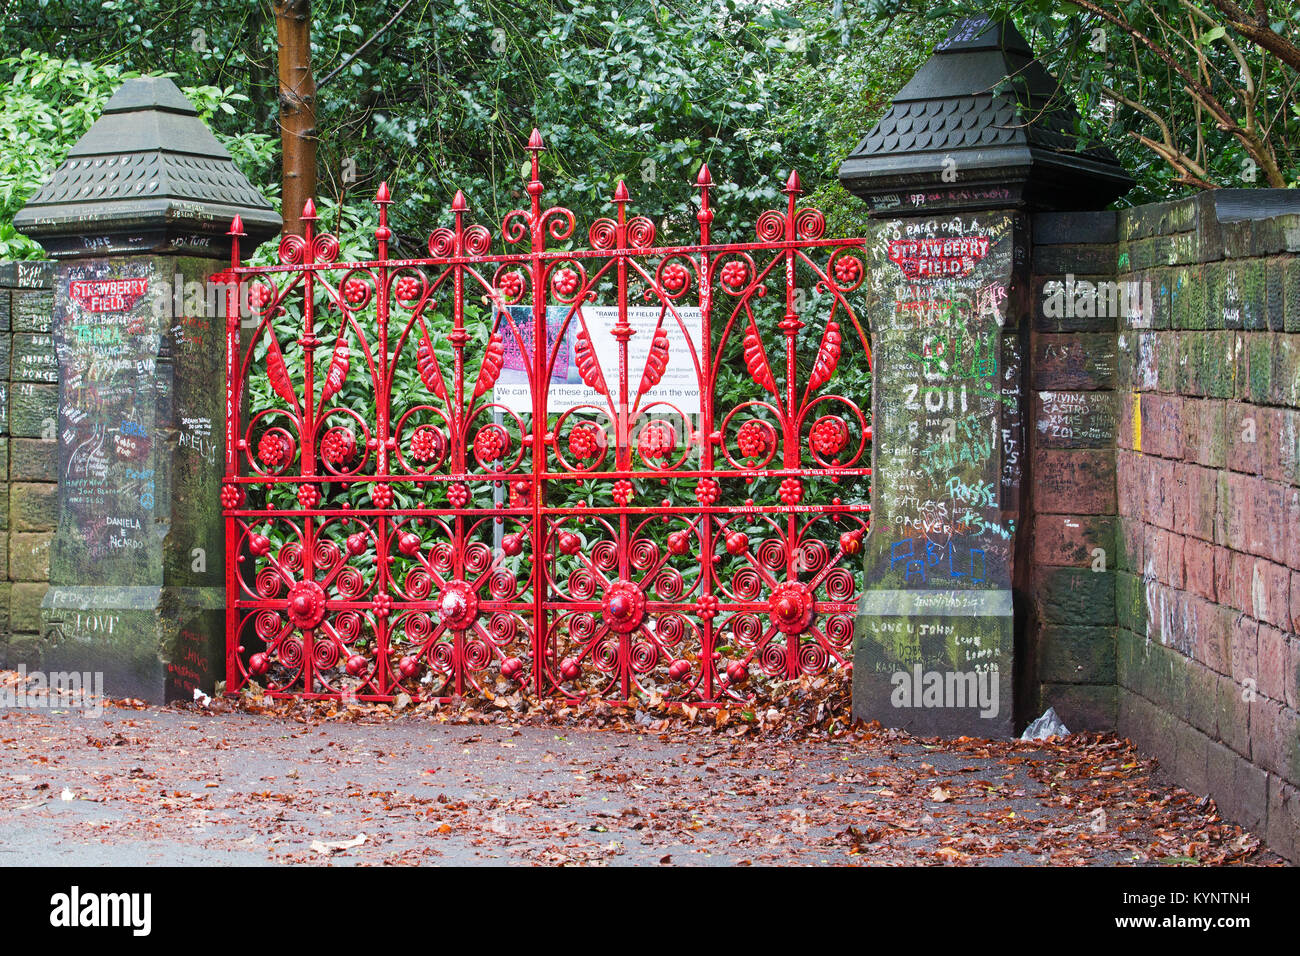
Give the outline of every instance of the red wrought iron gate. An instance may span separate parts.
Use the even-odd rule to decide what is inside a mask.
[[[625,700],[648,694],[700,703],[750,698],[763,684],[848,664],[870,481],[870,342],[850,302],[865,280],[861,239],[825,240],[822,213],[797,206],[798,175],[786,182],[787,205],[758,218],[756,241],[714,245],[710,171],[699,173],[698,243],[656,247],[653,222],[627,213],[628,191],[620,182],[612,199],[617,214],[591,224],[588,249],[570,248],[576,220],[567,208],[544,208],[537,160],[544,144],[534,131],[528,207],[504,217],[498,253],[488,228],[470,224],[463,194],[454,197],[454,226],[433,231],[426,259],[390,259],[387,186],[379,190],[376,259],[340,264],[337,239],[314,231],[314,209],[305,210],[306,235],[285,237],[274,268],[239,267],[237,219],[227,304],[226,536],[227,540],[227,691],[236,692],[253,678],[271,694],[387,700],[404,693],[418,699],[505,692]]]

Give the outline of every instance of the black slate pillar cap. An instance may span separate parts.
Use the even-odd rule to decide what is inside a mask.
[[[100,117],[75,145],[59,168],[14,218],[15,228],[39,243],[55,258],[158,252],[225,258],[229,256],[229,226],[234,215],[241,216],[248,239],[241,246],[246,253],[281,229],[281,218],[237,168],[229,154],[198,116],[196,109],[169,78],[146,77],[126,81],[110,99]]]
[[[867,201],[874,216],[927,215],[956,210],[1021,207],[1033,210],[1103,208],[1132,187],[1134,181],[1108,147],[1080,142],[1074,130],[1078,115],[1053,78],[1034,57],[1027,43],[1006,19],[984,16],[961,20],[895,98],[886,113],[843,162],[838,175],[845,188]]]

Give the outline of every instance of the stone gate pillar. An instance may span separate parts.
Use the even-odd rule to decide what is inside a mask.
[[[54,281],[53,332],[57,357],[58,526],[51,548],[50,589],[42,604],[42,666],[48,671],[103,672],[106,693],[158,702],[211,690],[223,667],[224,555],[219,491],[223,462],[225,329],[218,287],[207,281],[229,261],[229,222],[240,214],[252,247],[280,229],[280,218],[242,174],[178,88],[165,78],[127,80],[46,184],[15,218],[15,227],[40,243],[57,262]]]
[[[875,369],[872,525],[865,550],[866,585],[855,627],[854,717],[926,734],[1008,735],[1014,731],[1015,648],[1027,513],[1023,494],[1029,480],[1024,429],[1028,401],[1026,359],[1031,211],[1056,208],[1101,208],[1133,184],[1109,150],[1080,147],[1073,134],[1075,114],[1013,26],[982,17],[959,22],[839,169],[840,181],[869,204],[872,217],[868,306]]]

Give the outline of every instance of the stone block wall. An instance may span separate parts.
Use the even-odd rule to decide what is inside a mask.
[[[1226,815],[1262,834],[1277,851],[1300,860],[1300,435],[1300,215],[1271,215],[1286,194],[1225,190],[1184,201],[1125,210],[1118,215],[1117,279],[1150,292],[1150,307],[1120,317],[1116,338],[1118,412],[1116,434],[1116,667],[1118,731],[1155,756],[1189,789],[1212,795]]]
[[[0,263],[0,667],[38,666],[37,643],[40,631],[40,604],[48,587],[50,543],[56,520],[57,464],[55,459],[57,418],[57,373],[51,328],[53,263],[45,262]]]
[[[1028,473],[1032,522],[1027,629],[1020,665],[1022,714],[1034,715],[1053,705],[1072,731],[1109,731],[1116,725],[1115,588],[1115,538],[1116,532],[1115,435],[1119,404],[1116,391],[1116,309],[1088,307],[1091,291],[1114,279],[1118,222],[1116,212],[1038,214],[1033,219],[1032,291],[1033,305],[1030,339]]]

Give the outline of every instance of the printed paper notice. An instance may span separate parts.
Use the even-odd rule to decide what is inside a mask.
[[[679,308],[680,324],[672,313],[653,307],[628,308],[628,323],[635,331],[628,342],[627,370],[628,400],[633,403],[645,370],[656,328],[661,327],[668,340],[667,364],[661,379],[640,401],[642,409],[656,402],[667,402],[686,415],[700,413],[700,385],[695,366],[704,357],[691,349],[700,340],[701,318],[698,308]],[[548,345],[554,348],[564,326],[549,384],[547,407],[549,412],[561,412],[582,404],[608,408],[606,397],[584,383],[578,371],[575,352],[578,332],[586,326],[602,376],[615,402],[619,392],[619,342],[612,332],[619,318],[615,307],[584,308],[564,325],[569,308],[553,306],[547,309]],[[522,414],[531,411],[532,405],[526,368],[532,362],[533,320],[530,306],[512,306],[507,309],[510,317],[501,316],[501,332],[504,345],[504,364],[493,393],[493,401]]]

